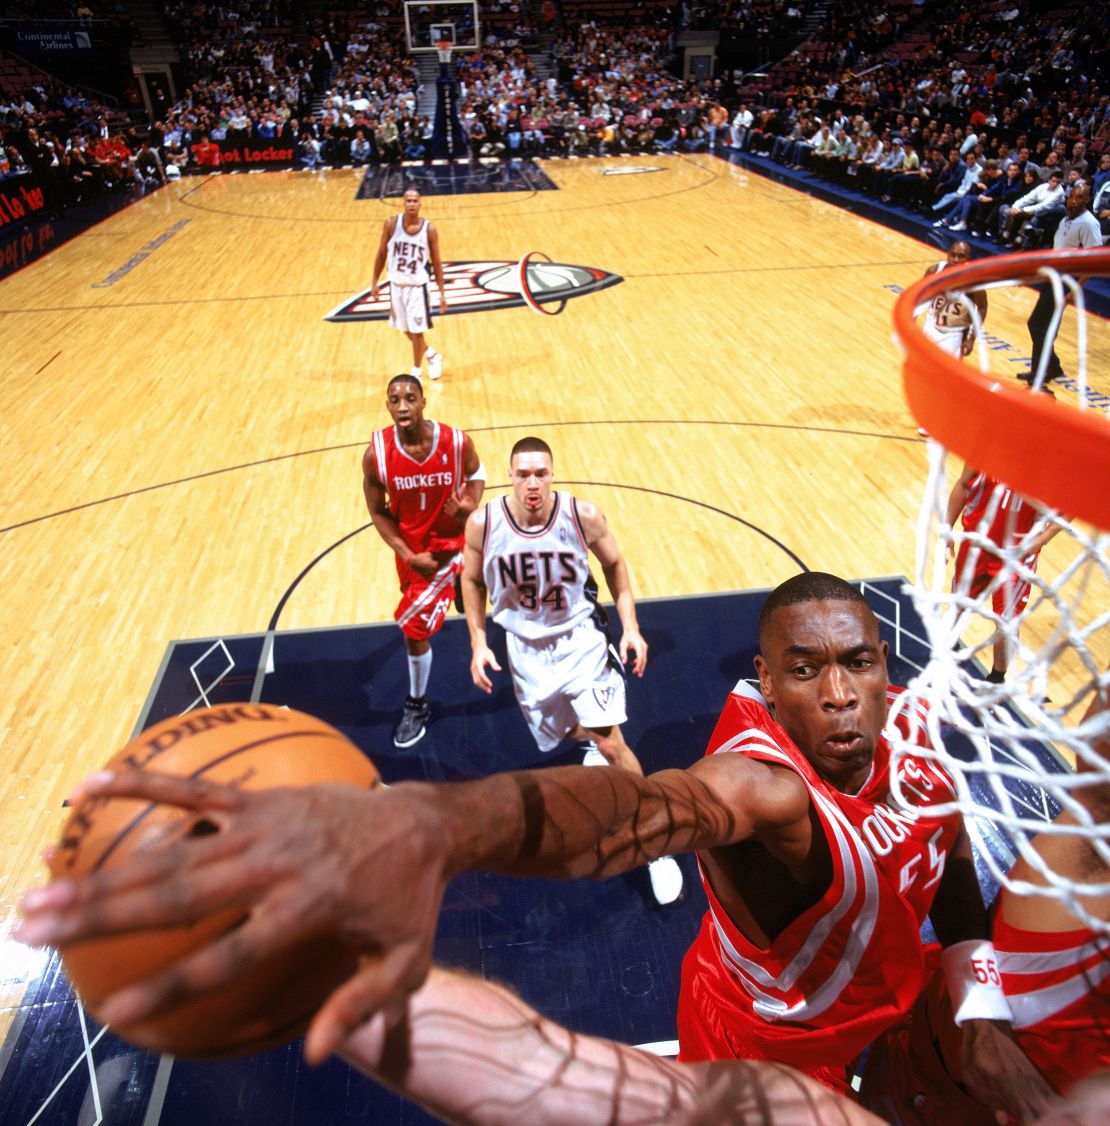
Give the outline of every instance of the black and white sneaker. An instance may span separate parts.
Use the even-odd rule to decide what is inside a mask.
[[[430,717],[430,706],[425,696],[419,699],[407,695],[405,700],[401,716],[393,735],[394,745],[399,748],[407,748],[415,744],[425,735]]]

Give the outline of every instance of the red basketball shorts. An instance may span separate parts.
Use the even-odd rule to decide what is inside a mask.
[[[418,574],[398,559],[397,568],[401,583],[401,597],[394,616],[403,634],[415,640],[427,640],[440,629],[455,598],[457,578],[463,571],[463,557],[460,551],[443,564],[431,578]]]

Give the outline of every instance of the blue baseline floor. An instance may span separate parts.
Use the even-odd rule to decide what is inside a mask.
[[[394,164],[368,167],[356,195],[356,199],[376,199],[399,198],[407,189],[416,187],[424,196],[492,193],[550,191],[558,190],[558,186],[534,159],[522,158],[460,160]]]
[[[634,1043],[673,1041],[680,964],[705,908],[692,857],[680,857],[689,885],[685,903],[663,910],[653,902],[644,871],[600,883],[510,879],[481,873],[467,873],[448,888],[437,935],[436,959],[513,985],[531,1004],[574,1029]],[[151,1056],[106,1033],[87,1054],[83,1044],[101,1031],[77,1004],[54,955],[30,988],[0,1058],[0,1126],[25,1126],[33,1119],[44,1126],[96,1123],[93,1075],[103,1123],[142,1126],[246,1126],[431,1122],[424,1113],[334,1060],[315,1070],[305,1067],[298,1043],[248,1059],[201,1063]],[[406,752],[392,747],[391,729],[408,684],[399,636],[393,624],[281,633],[275,638],[274,669],[263,681],[262,699],[315,713],[342,729],[374,760],[387,782],[471,778],[540,762],[516,705],[507,673],[497,677],[494,695],[483,697],[468,681],[469,646],[465,622],[454,617],[436,637],[432,686],[433,722],[425,739]],[[762,591],[640,602],[639,616],[652,656],[645,680],[630,682],[627,733],[647,771],[687,766],[701,756],[727,693],[739,678],[752,676]],[[198,696],[191,665],[202,685],[210,685],[229,667],[226,653],[210,639],[171,643],[139,727],[190,707]],[[891,648],[890,679],[905,684],[925,658],[923,632],[898,578],[863,584]],[[249,698],[263,650],[264,634],[225,639],[233,666],[209,695],[212,704]],[[577,762],[577,750],[569,745],[543,763]],[[494,650],[505,657],[499,630]]]

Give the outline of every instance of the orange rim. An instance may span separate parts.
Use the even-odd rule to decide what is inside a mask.
[[[979,371],[975,364],[951,357],[924,335],[914,312],[942,292],[980,287],[986,283],[1013,280],[1028,284],[1046,280],[1036,272],[1046,266],[1079,279],[1110,275],[1110,248],[1072,251],[1044,251],[983,259],[928,275],[902,293],[894,309],[895,332],[905,352],[903,375],[906,398],[917,423],[940,443],[978,469],[1022,493],[1073,517],[1087,520],[1101,529],[1110,530],[1110,420],[1098,409],[1081,410],[1064,401],[1034,394]]]
[[[528,285],[527,274],[528,267],[532,259],[537,256],[550,263],[550,257],[540,252],[535,251],[525,254],[518,262],[518,277],[520,293],[526,304],[533,312],[546,316],[555,316],[562,312],[567,303],[567,299],[561,299],[557,307],[552,309],[545,308],[532,294]]]

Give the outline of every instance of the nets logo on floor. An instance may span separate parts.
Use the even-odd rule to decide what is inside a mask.
[[[520,264],[514,260],[444,262],[445,288],[449,314],[521,307],[526,305],[520,286]],[[598,268],[551,262],[529,262],[527,266],[527,287],[534,301],[542,305],[588,295],[622,282],[622,277]],[[384,320],[388,318],[390,302],[388,283],[382,283],[377,301],[373,300],[369,288],[349,299],[326,315],[324,319],[333,322]],[[430,288],[433,312],[437,311],[438,290],[433,284]]]

